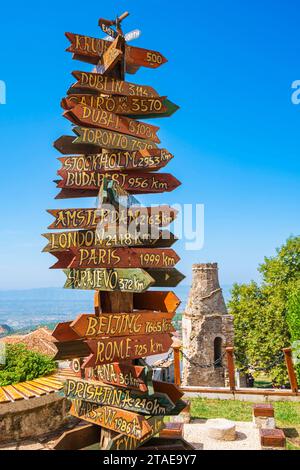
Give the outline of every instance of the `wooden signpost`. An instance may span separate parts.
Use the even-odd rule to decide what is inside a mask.
[[[67,50],[68,52],[72,52],[74,56],[72,57],[75,59],[94,64],[98,64],[99,59],[110,46],[110,42],[96,38],[77,34],[69,33],[65,33],[66,37],[70,40],[71,44]],[[134,47],[126,45],[125,52],[125,58],[126,64],[137,66],[143,66],[149,68],[156,68],[167,62],[166,58],[160,53],[156,51]]]
[[[111,234],[103,229],[92,229],[88,230],[73,230],[62,232],[49,232],[42,235],[48,240],[48,244],[44,247],[43,252],[51,252],[67,250],[71,248],[94,247],[148,247],[159,248],[172,246],[177,240],[172,233],[166,230],[163,231],[159,230],[156,237],[155,235],[150,233],[142,233],[132,234],[126,230],[116,234]]]
[[[144,310],[135,310],[134,312],[128,313],[103,313],[99,316],[94,314],[81,314],[72,322],[59,323],[53,331],[53,337],[60,341],[67,341],[70,339],[81,338],[88,339],[105,336],[115,337],[116,336],[128,336],[146,334],[167,333],[171,333],[175,331],[171,321],[175,312],[159,312]]]
[[[53,331],[57,351],[55,360],[71,360],[75,377],[70,377],[65,384],[64,393],[72,402],[70,414],[93,424],[87,429],[82,429],[82,443],[97,439],[96,426],[101,430],[99,445],[100,449],[129,450],[138,448],[148,441],[151,449],[153,438],[164,426],[163,416],[179,414],[186,404],[181,400],[182,394],[174,384],[153,380],[153,370],[145,361],[145,357],[167,354],[173,342],[172,335],[175,331],[172,320],[181,301],[171,291],[147,291],[151,286],[162,287],[176,286],[184,277],[175,267],[180,258],[171,247],[177,238],[167,230],[161,230],[175,220],[178,211],[168,206],[142,207],[132,194],[162,193],[176,189],[181,184],[171,173],[155,173],[168,164],[173,156],[167,149],[159,148],[158,127],[143,120],[171,116],[179,107],[150,87],[126,81],[125,73],[136,73],[140,67],[157,68],[167,61],[160,52],[126,45],[126,39],[140,35],[123,33],[121,23],[128,16],[127,12],[113,20],[99,19],[99,27],[112,41],[70,33],[65,33],[71,44],[67,50],[73,53],[73,58],[95,65],[95,71],[73,71],[76,82],[70,88],[61,103],[64,117],[73,123],[75,135],[63,135],[54,142],[54,147],[64,156],[60,158],[59,180],[55,181],[61,190],[56,199],[84,197],[97,197],[97,207],[52,209],[47,211],[55,218],[49,227],[53,231],[42,235],[48,240],[44,250],[58,258],[53,268],[63,269],[66,276],[65,288],[71,289],[94,290],[94,313],[80,313],[74,320],[59,323]],[[169,449],[184,448],[172,441]],[[70,435],[66,441],[72,449],[81,445],[70,443]],[[80,438],[80,431],[76,432],[76,443]]]
[[[174,177],[170,174],[166,173],[149,173],[133,172],[123,173],[119,172],[115,173],[112,172],[106,173],[91,171],[86,171],[76,172],[62,169],[57,172],[63,178],[58,183],[57,187],[62,188],[81,189],[86,190],[95,191],[95,196],[97,195],[104,178],[112,179],[118,183],[120,187],[133,194],[146,193],[153,193],[170,192],[177,188],[181,183]]]
[[[116,450],[133,450],[140,446],[149,440],[154,436],[160,432],[165,426],[164,421],[162,416],[153,416],[147,419],[147,423],[151,426],[151,432],[139,440],[130,436],[127,436],[123,434],[120,434],[113,438],[111,440],[108,446],[107,450],[113,451]]]
[[[87,106],[96,109],[101,110],[119,115],[128,116],[138,119],[157,117],[163,117],[168,113],[172,114],[179,107],[164,97],[154,97],[124,96],[104,96],[100,94],[70,94],[61,101],[61,106],[66,110],[70,110],[78,105]]]
[[[161,143],[156,133],[159,129],[159,127],[141,122],[100,109],[94,108],[82,104],[78,104],[69,110],[64,112],[63,116],[70,120],[73,124],[79,124],[83,126],[98,128],[102,128],[115,131],[145,139],[151,140],[152,142]]]
[[[129,411],[137,412],[143,414],[155,416],[161,416],[165,415],[174,408],[174,404],[166,394],[160,393],[155,393],[151,395],[145,394],[124,388],[119,388],[108,385],[104,385],[100,383],[89,380],[71,378],[66,380],[64,392],[65,392],[65,396],[71,399],[78,399],[101,405],[106,405]]]
[[[173,157],[174,156],[164,149],[152,149],[148,150],[131,152],[125,151],[114,151],[102,153],[98,155],[90,155],[74,156],[60,157],[59,159],[62,164],[62,169],[75,172],[78,171],[96,171],[100,172],[121,171],[128,171],[132,170],[137,171],[154,171],[166,166]]]
[[[135,137],[128,135],[122,134],[118,132],[111,131],[103,129],[80,127],[78,126],[73,128],[73,131],[79,136],[74,139],[73,143],[78,144],[89,145],[87,146],[93,145],[97,147],[108,149],[117,149],[133,151],[138,150],[147,150],[157,148],[157,145],[152,141]]]
[[[149,226],[164,227],[170,224],[176,217],[178,211],[166,205],[154,207],[133,207],[122,209],[118,212],[112,207],[105,207],[101,209],[89,208],[63,209],[49,209],[48,211],[56,220],[50,224],[49,229],[74,229],[101,228],[98,224],[112,224],[117,223],[121,226],[128,226],[134,222],[140,226]]]
[[[75,71],[71,74],[78,80],[69,89],[70,93],[72,93],[72,89],[91,90],[109,95],[121,95],[130,96],[151,97],[155,97],[159,96],[155,89],[150,86],[137,84],[116,79],[96,73],[79,71]]]
[[[72,268],[76,269],[97,268],[166,268],[173,267],[180,259],[173,249],[139,248],[117,248],[73,248],[68,251],[56,252],[51,253],[59,260],[50,268],[57,269],[61,269]]]
[[[67,279],[63,288],[73,289],[106,291],[137,292],[137,293],[142,292],[154,284],[154,280],[145,270],[141,269],[128,268],[122,269],[106,269],[102,268],[94,269],[88,268],[90,269],[64,269]]]
[[[121,37],[117,35],[115,40],[112,43],[105,51],[103,54],[102,58],[103,68],[103,72],[106,73],[110,71],[116,64],[121,58],[123,53],[122,50],[122,42],[123,42]]]
[[[120,432],[126,435],[137,439],[141,439],[152,431],[151,427],[143,416],[135,413],[108,406],[99,406],[94,403],[86,402],[79,400],[73,400],[70,412],[73,416],[104,427],[116,432]]]
[[[150,335],[141,335],[126,337],[107,338],[88,340],[85,343],[92,352],[82,367],[94,367],[101,364],[105,364],[118,361],[124,361],[132,359],[137,359],[149,356],[162,354],[168,351],[172,343],[171,335],[167,333],[158,333],[154,336]]]

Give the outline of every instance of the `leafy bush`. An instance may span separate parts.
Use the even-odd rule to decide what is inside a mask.
[[[16,383],[37,378],[45,375],[49,375],[56,370],[56,364],[52,359],[45,355],[26,349],[24,344],[18,343],[20,344],[11,344],[6,346],[6,363],[3,369],[0,370],[0,386],[10,385]]]
[[[276,256],[265,259],[263,264],[258,267],[263,278],[261,286],[254,282],[247,284],[235,284],[232,290],[232,296],[228,305],[230,313],[234,316],[235,336],[235,345],[238,358],[237,364],[241,366],[247,362],[256,367],[267,367],[272,364],[283,348],[290,346],[293,341],[300,338],[300,237],[290,237],[283,246],[278,249]],[[268,373],[275,385],[286,385],[288,381],[287,371],[283,360],[271,367]]]

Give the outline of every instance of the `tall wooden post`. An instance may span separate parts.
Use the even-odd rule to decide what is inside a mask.
[[[229,382],[230,389],[234,394],[235,388],[235,373],[234,354],[234,348],[232,347],[226,347],[226,352],[227,364],[228,368]]]
[[[181,399],[183,393],[173,384],[152,380],[152,368],[144,361],[145,357],[169,352],[172,342],[172,334],[175,330],[171,322],[180,302],[173,292],[157,291],[144,292],[151,286],[162,287],[174,287],[185,277],[173,267],[180,260],[175,251],[169,248],[176,240],[173,234],[163,238],[164,231],[160,229],[169,225],[178,213],[168,206],[142,207],[131,194],[172,191],[181,183],[171,175],[152,172],[164,167],[173,156],[165,149],[159,148],[158,127],[136,119],[170,116],[179,108],[151,87],[125,82],[125,72],[135,73],[141,66],[156,68],[167,61],[159,52],[126,45],[121,25],[122,20],[128,16],[126,12],[115,20],[99,19],[98,23],[104,33],[111,37],[112,42],[66,32],[71,44],[69,50],[75,59],[97,65],[95,72],[72,72],[77,81],[68,91],[68,97],[63,99],[64,117],[79,126],[73,129],[77,136],[63,136],[55,142],[55,148],[65,155],[73,155],[75,167],[71,170],[63,157],[57,185],[62,190],[56,198],[91,197],[98,196],[98,207],[90,209],[49,210],[57,221],[51,228],[77,230],[59,235],[47,233],[48,249],[58,260],[52,268],[64,269],[67,277],[65,288],[94,290],[94,314],[81,314],[72,322],[59,323],[53,332],[57,348],[56,360],[73,359],[76,378],[67,379],[66,394],[72,401],[71,414],[101,428],[100,449],[135,449],[157,434],[164,426],[163,415],[180,413],[185,404]],[[176,365],[176,384],[180,384],[180,354],[178,349],[174,352]],[[88,380],[93,390],[93,396],[78,393]],[[90,414],[90,410],[103,406],[103,413]],[[130,222],[136,222],[136,233],[131,233]],[[69,181],[70,171],[75,179]],[[79,159],[85,164],[83,168],[79,163]]]
[[[293,393],[298,394],[298,384],[296,375],[292,359],[292,351],[290,347],[288,348],[284,348],[283,350],[285,357],[285,362],[287,367],[288,373],[291,389]]]
[[[181,384],[180,364],[180,346],[173,346],[174,356],[174,379],[175,385],[180,386]]]

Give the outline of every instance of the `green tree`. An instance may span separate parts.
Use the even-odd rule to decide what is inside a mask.
[[[48,356],[26,349],[24,344],[18,343],[20,344],[15,344],[7,345],[6,350],[6,362],[3,369],[0,372],[0,386],[10,385],[11,384],[33,379],[50,374],[56,370],[56,363]]]
[[[287,322],[291,338],[292,345],[295,345],[295,355],[298,353],[296,368],[298,383],[300,384],[300,356],[299,352],[300,346],[300,281],[296,281],[289,292],[287,310]]]
[[[263,259],[264,263],[259,266],[259,271],[262,276],[261,286],[254,282],[247,284],[235,284],[232,290],[231,299],[228,305],[230,313],[234,316],[235,336],[235,343],[239,366],[247,363],[259,368],[266,368],[273,364],[279,356],[283,347],[291,345],[292,338],[296,338],[299,333],[295,326],[295,315],[299,320],[300,300],[300,284],[300,237],[290,237],[283,246],[276,250],[276,256]],[[268,372],[275,385],[284,385],[289,382],[283,359],[279,364],[273,365]],[[291,311],[291,305],[293,305],[293,315]],[[298,296],[294,292],[298,292]]]

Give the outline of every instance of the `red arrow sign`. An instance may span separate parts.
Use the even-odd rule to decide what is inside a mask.
[[[91,268],[168,268],[175,266],[180,259],[176,252],[172,249],[134,248],[74,248],[70,250],[61,252],[51,252],[59,260],[50,268],[57,269],[78,268],[82,269]]]

